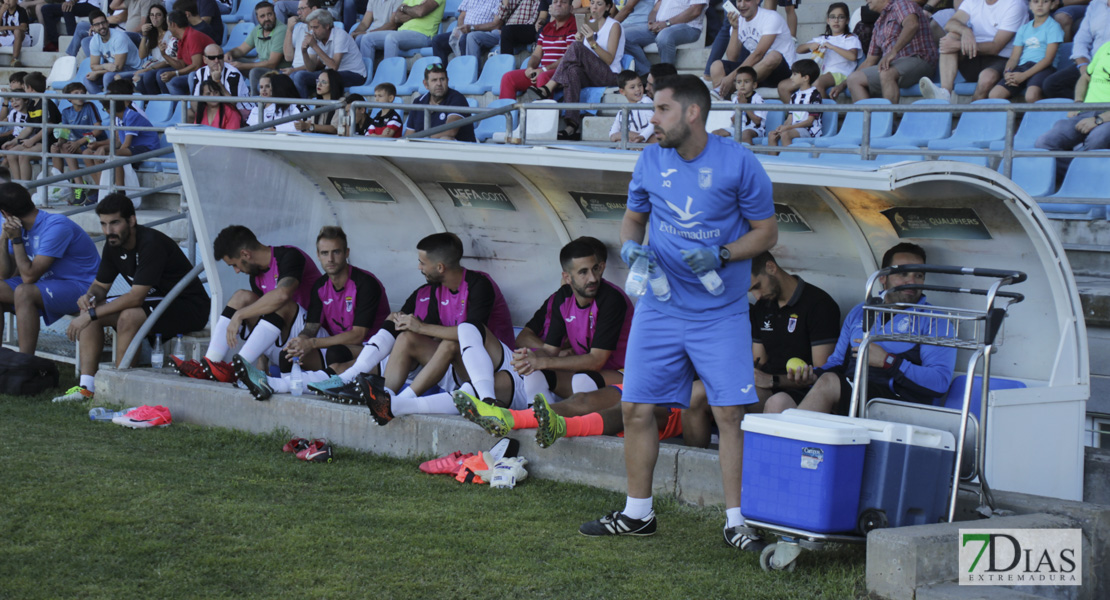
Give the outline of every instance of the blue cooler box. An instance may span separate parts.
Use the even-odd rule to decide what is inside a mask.
[[[905,424],[824,414],[792,409],[783,413],[797,419],[806,419],[813,423],[855,424],[867,428],[870,441],[865,454],[858,531],[865,534],[872,529],[938,523],[946,516],[955,460],[955,440],[950,432]]]
[[[868,430],[858,425],[829,422],[824,423],[783,414],[763,415],[746,415],[743,421],[744,445],[741,510],[746,518],[818,533],[847,532],[856,529],[865,451],[869,441]]]

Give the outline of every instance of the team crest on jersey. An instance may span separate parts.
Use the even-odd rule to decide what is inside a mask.
[[[348,313],[352,312],[353,308],[353,298],[349,296],[344,298],[345,304],[345,309]]]
[[[796,314],[791,314],[788,320],[787,329],[789,333],[794,333],[797,325],[798,317]]]
[[[698,179],[699,187],[703,189],[707,189],[711,187],[712,183],[712,168],[700,168],[698,174]]]

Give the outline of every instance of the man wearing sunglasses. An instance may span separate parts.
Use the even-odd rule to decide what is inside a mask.
[[[283,52],[283,44],[287,27],[284,23],[278,23],[273,6],[270,2],[264,0],[255,6],[255,15],[259,24],[252,30],[244,42],[226,53],[224,62],[241,72],[249,73],[251,95],[257,95],[258,82],[265,73],[292,66],[290,62],[285,60]],[[252,51],[256,51],[258,60],[251,62],[238,60]]]
[[[211,44],[204,48],[203,60],[205,64],[197,72],[195,83],[191,95],[198,97],[202,96],[201,85],[205,80],[212,80],[220,84],[229,96],[245,97],[250,96],[246,80],[237,68],[225,63],[223,51],[219,45]],[[250,110],[250,105],[243,103],[238,103],[237,108],[246,115]],[[187,118],[191,122],[196,106],[195,102],[190,106]]]
[[[104,74],[125,71],[134,71],[139,68],[141,61],[135,45],[124,30],[109,27],[108,19],[102,11],[94,10],[90,15],[91,30],[93,34],[90,46],[90,71],[86,76],[86,87],[89,94],[97,94],[102,91]]]

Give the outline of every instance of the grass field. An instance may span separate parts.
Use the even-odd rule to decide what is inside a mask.
[[[87,420],[88,404],[54,405],[47,395],[36,398],[0,397],[0,598],[548,598],[855,598],[864,596],[863,550],[855,547],[802,555],[794,573],[764,573],[755,554],[732,550],[721,540],[722,511],[657,500],[660,531],[652,538],[591,539],[577,534],[577,525],[623,505],[623,495],[587,487],[530,479],[511,491],[458,483],[448,477],[421,474],[417,461],[386,458],[339,448],[332,464],[304,463],[279,450],[287,438],[280,432],[265,436],[178,424],[164,429],[136,431]]]

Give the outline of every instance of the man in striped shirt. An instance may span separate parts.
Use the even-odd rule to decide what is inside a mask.
[[[577,32],[577,24],[571,12],[570,0],[552,0],[549,9],[551,19],[540,32],[538,42],[526,68],[508,72],[502,77],[500,97],[504,99],[516,99],[517,95],[532,86],[543,86],[551,79],[558,63],[563,57]]]

